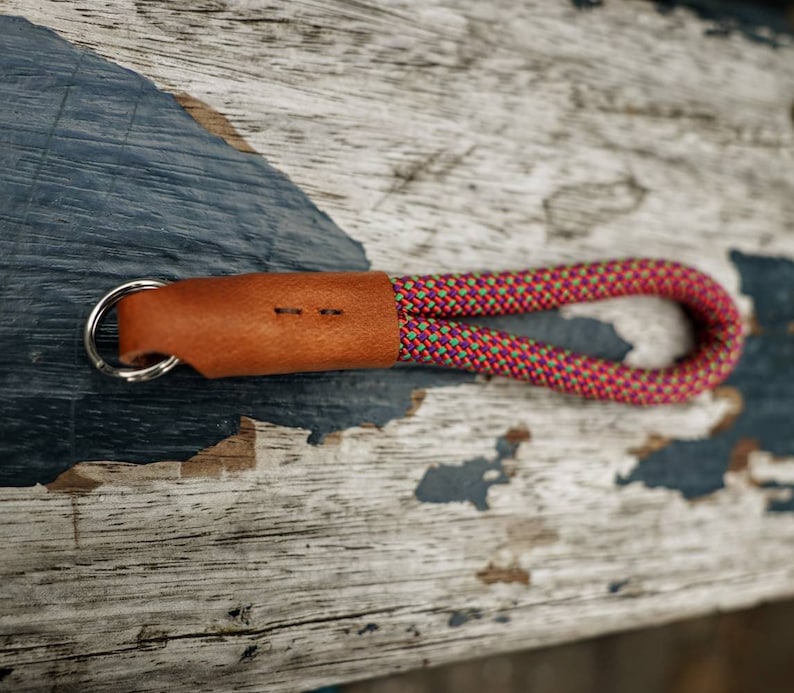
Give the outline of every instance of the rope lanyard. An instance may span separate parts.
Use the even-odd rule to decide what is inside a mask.
[[[641,405],[681,402],[720,383],[733,369],[741,353],[743,329],[740,314],[727,292],[711,278],[687,266],[663,260],[631,259],[543,268],[517,272],[449,274],[399,277],[392,280],[398,307],[400,330],[400,360],[426,363],[524,380],[559,391],[596,399],[611,400]],[[638,294],[651,294],[681,302],[694,322],[698,344],[695,350],[676,365],[660,369],[641,369],[577,353],[529,338],[441,318],[502,315],[547,310],[570,304]]]
[[[682,402],[720,383],[736,365],[742,348],[743,324],[735,303],[717,282],[693,268],[665,260],[625,259],[512,272],[420,275],[391,278],[381,272],[337,273],[272,273],[181,280],[170,284],[154,280],[137,280],[118,287],[101,299],[88,318],[83,339],[91,362],[103,373],[133,382],[156,378],[180,363],[188,363],[208,378],[391,366],[397,361],[427,364],[523,380],[561,392],[640,405]],[[655,295],[680,302],[693,321],[698,345],[691,354],[667,368],[643,369],[574,352],[528,338],[454,319],[550,310],[568,304],[641,294]],[[134,368],[110,366],[97,352],[96,335],[104,315],[118,303],[120,360]]]

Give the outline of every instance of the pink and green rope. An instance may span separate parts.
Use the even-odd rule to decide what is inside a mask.
[[[399,277],[392,280],[398,308],[401,342],[399,360],[435,365],[524,380],[562,392],[641,405],[681,402],[722,382],[736,365],[742,349],[743,325],[738,310],[728,293],[709,276],[679,263],[652,259],[625,259],[501,273],[482,272]],[[486,316],[547,310],[567,304],[640,294],[651,294],[681,302],[695,324],[697,343],[695,350],[678,363],[662,369],[642,369],[573,352],[532,339],[449,319],[467,316]]]

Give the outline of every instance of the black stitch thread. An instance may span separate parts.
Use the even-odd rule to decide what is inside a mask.
[[[318,311],[320,315],[328,315],[335,316],[342,315],[343,311],[340,309],[325,308]]]
[[[273,311],[277,314],[284,314],[301,315],[303,311],[299,308],[281,307],[275,307]]]

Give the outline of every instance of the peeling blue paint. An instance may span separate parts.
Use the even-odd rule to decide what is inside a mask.
[[[608,586],[608,592],[611,594],[616,594],[622,590],[629,583],[629,579],[623,579],[610,582]]]
[[[422,502],[435,503],[470,502],[480,511],[488,510],[487,494],[490,487],[495,484],[506,484],[510,481],[503,467],[503,462],[513,457],[521,443],[511,441],[503,436],[496,440],[496,454],[492,459],[478,457],[465,461],[460,465],[438,464],[427,469],[415,491],[415,497]]]
[[[677,490],[687,499],[702,497],[721,489],[725,486],[724,476],[729,467],[732,451],[742,439],[757,439],[762,449],[776,456],[782,457],[794,455],[794,331],[794,263],[789,259],[749,255],[734,251],[730,256],[740,274],[742,292],[753,299],[756,319],[761,332],[748,336],[743,355],[736,369],[725,383],[738,389],[744,401],[743,411],[730,429],[704,440],[676,441],[641,460],[627,476],[617,476],[616,483],[622,485],[638,482],[650,488],[662,487]],[[794,512],[794,501],[771,499],[766,509],[773,512]],[[769,489],[784,489],[790,486],[768,482],[760,486]]]
[[[379,626],[374,623],[369,623],[357,631],[358,636],[368,633],[375,632],[379,630]]]
[[[470,609],[463,611],[456,611],[452,613],[448,621],[448,626],[453,627],[459,627],[472,620],[478,620],[482,618],[482,612],[477,609]]]
[[[501,614],[503,615],[498,615],[494,617],[493,621],[497,623],[504,624],[509,623],[511,619],[508,615],[507,615]]]

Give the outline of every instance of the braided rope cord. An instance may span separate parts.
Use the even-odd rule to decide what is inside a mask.
[[[693,268],[674,262],[652,259],[625,259],[501,273],[461,273],[391,278],[398,309],[401,342],[399,360],[450,367],[477,373],[505,376],[528,381],[558,391],[594,398],[642,405],[681,402],[720,383],[731,371],[741,355],[743,332],[741,317],[732,299],[717,282]],[[694,322],[698,344],[694,351],[675,364],[662,369],[642,369],[573,352],[529,338],[449,319],[464,316],[486,316],[547,310],[567,304],[640,294],[652,294],[680,302]]]

